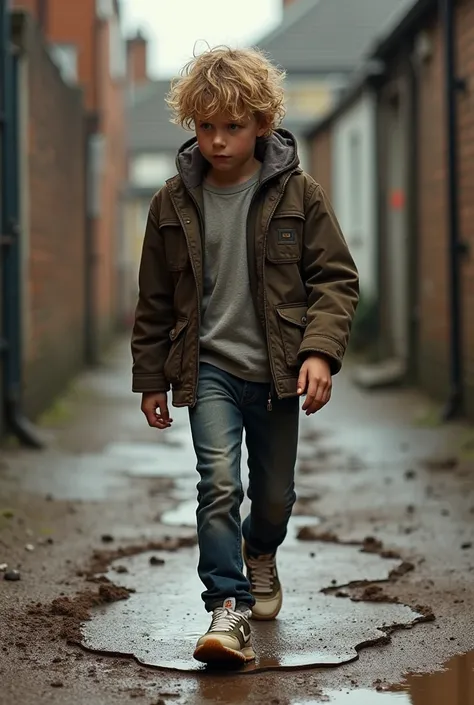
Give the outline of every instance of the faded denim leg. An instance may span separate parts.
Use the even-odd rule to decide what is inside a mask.
[[[266,390],[261,390],[255,402],[244,407],[244,423],[249,459],[249,486],[248,495],[251,501],[251,511],[248,517],[244,520],[242,529],[249,553],[256,556],[275,553],[286,537],[288,524],[296,497],[294,485],[298,437],[299,415],[299,401],[298,397],[272,401],[272,412],[266,409]]]
[[[198,492],[197,526],[200,555],[198,566],[198,574],[206,589],[202,594],[206,609],[210,611],[228,597],[235,597],[236,601],[251,607],[255,602],[250,593],[250,586],[243,572],[241,545],[241,530],[240,509],[244,495],[241,479],[241,455],[243,424],[241,405],[246,383],[211,365],[201,364],[196,407],[189,410],[193,441],[197,459],[197,469],[201,478],[197,486]]]

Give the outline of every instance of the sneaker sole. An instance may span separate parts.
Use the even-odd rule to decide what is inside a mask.
[[[194,654],[194,658],[199,661],[208,664],[217,663],[244,664],[255,659],[255,654],[252,647],[247,647],[239,651],[226,647],[217,639],[207,639],[205,643],[196,648]]]

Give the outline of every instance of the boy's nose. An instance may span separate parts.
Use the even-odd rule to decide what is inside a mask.
[[[220,148],[225,146],[225,141],[223,136],[219,134],[216,134],[213,141],[213,145],[216,147]]]

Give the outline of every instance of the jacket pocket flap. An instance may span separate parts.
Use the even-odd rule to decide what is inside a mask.
[[[307,324],[307,305],[303,304],[299,304],[297,305],[282,305],[277,307],[277,311],[280,317],[286,321],[294,325],[305,328]]]
[[[273,216],[272,220],[277,220],[283,218],[295,218],[300,220],[305,221],[305,215],[303,212],[286,210],[287,211],[277,211]]]
[[[175,325],[169,333],[169,337],[171,341],[174,341],[188,325],[189,319],[181,318],[177,320]]]

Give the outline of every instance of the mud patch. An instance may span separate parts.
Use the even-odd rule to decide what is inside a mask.
[[[358,540],[346,540],[342,539],[335,533],[329,530],[322,529],[317,526],[302,526],[297,533],[297,539],[301,541],[314,541],[351,546],[360,546],[360,552],[378,554],[381,558],[392,559],[401,559],[401,554],[397,551],[393,549],[386,549],[382,541],[371,536],[366,537],[362,541]]]
[[[403,562],[390,570],[386,578],[375,581],[365,579],[360,581],[351,581],[341,585],[334,581],[331,586],[322,588],[322,592],[327,595],[332,595],[338,598],[348,598],[353,602],[366,602],[390,604],[403,604],[398,596],[380,585],[380,583],[386,584],[389,589],[401,578],[415,569],[414,564],[408,561]],[[382,541],[371,536],[367,537],[361,541],[357,540],[343,540],[334,532],[313,526],[302,526],[296,535],[300,541],[314,540],[326,543],[349,546],[359,546],[361,553],[375,554],[384,559],[390,560],[401,559],[401,554],[393,549],[386,549]],[[414,622],[425,622],[435,620],[435,615],[430,607],[417,605],[414,609],[420,615]]]
[[[144,544],[134,545],[122,547],[112,550],[98,550],[94,551],[90,564],[85,570],[76,572],[80,576],[84,576],[89,579],[93,579],[97,574],[106,572],[111,564],[118,559],[125,558],[152,551],[160,551],[173,552],[185,547],[191,547],[197,544],[197,534],[192,536],[166,537],[162,540],[154,541],[150,541]]]
[[[60,631],[60,636],[71,643],[79,643],[81,638],[80,625],[91,618],[92,609],[104,604],[109,604],[120,600],[124,600],[128,599],[133,590],[116,585],[109,582],[100,585],[96,592],[90,590],[81,592],[75,596],[71,597],[66,596],[55,599],[51,606],[51,615],[63,617],[63,622]]]

